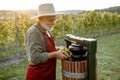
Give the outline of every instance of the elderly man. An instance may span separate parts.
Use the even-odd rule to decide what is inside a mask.
[[[38,19],[37,23],[31,26],[27,31],[26,35],[26,39],[25,43],[26,52],[28,59],[29,63],[26,76],[26,80],[56,80],[56,59],[65,59],[68,57],[66,56],[65,56],[61,50],[57,51],[56,51],[55,47],[54,40],[53,36],[52,36],[50,31],[52,30],[52,26],[54,25],[54,20],[55,22],[56,15],[60,14],[58,13],[56,13],[53,5],[54,4],[48,3],[44,4],[41,4],[38,8],[38,16],[37,16],[33,18],[38,18]]]

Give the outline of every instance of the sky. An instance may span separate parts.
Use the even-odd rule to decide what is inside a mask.
[[[37,6],[43,3],[53,3],[55,7],[56,12],[57,11],[70,10],[91,10],[100,9],[112,7],[116,6],[120,6],[120,0],[0,0],[0,10],[21,10],[32,9],[36,9],[39,7]]]

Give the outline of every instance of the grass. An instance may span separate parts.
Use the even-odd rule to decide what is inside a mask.
[[[98,39],[98,49],[97,53],[98,61],[98,74],[99,80],[120,80],[120,34],[116,34],[116,35],[109,36],[102,38]]]
[[[26,59],[24,59],[21,63],[17,63],[7,66],[3,68],[4,67],[0,67],[0,80],[25,80],[26,71],[27,65],[28,64]]]
[[[120,66],[119,68],[120,64],[120,48],[119,50],[120,46],[120,34],[115,34],[110,36],[99,38],[97,40],[98,44],[97,45],[97,50],[98,66],[98,80],[120,80]],[[0,67],[0,80],[25,80],[25,77],[27,65],[28,64],[26,59],[24,59],[21,63],[17,63],[7,66],[3,68],[4,67]],[[57,80],[62,80],[61,67],[61,62],[59,59],[57,62]],[[61,41],[60,43],[62,43]]]

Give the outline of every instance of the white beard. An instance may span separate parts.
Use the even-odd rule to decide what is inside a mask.
[[[45,23],[41,25],[43,28],[49,31],[52,31],[53,29],[54,28],[47,25]]]

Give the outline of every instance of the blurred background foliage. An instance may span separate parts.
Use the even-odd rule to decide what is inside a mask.
[[[95,38],[95,37],[107,34],[115,33],[116,32],[120,32],[120,14],[114,13],[103,12],[91,11],[87,11],[81,14],[76,14],[61,15],[57,16],[56,23],[55,27],[54,25],[54,30],[52,32],[56,39],[58,38],[62,38],[67,34],[73,34],[77,36],[87,37],[91,37]],[[16,17],[10,17],[8,12],[8,14],[6,14],[6,19],[0,19],[0,47],[1,51],[4,51],[12,46],[15,46],[16,44],[16,37],[18,42],[19,47],[22,46],[24,46],[24,40],[26,33],[27,29],[33,24],[36,22],[36,19],[31,19],[29,15],[25,14],[20,14],[16,13],[15,16]]]

